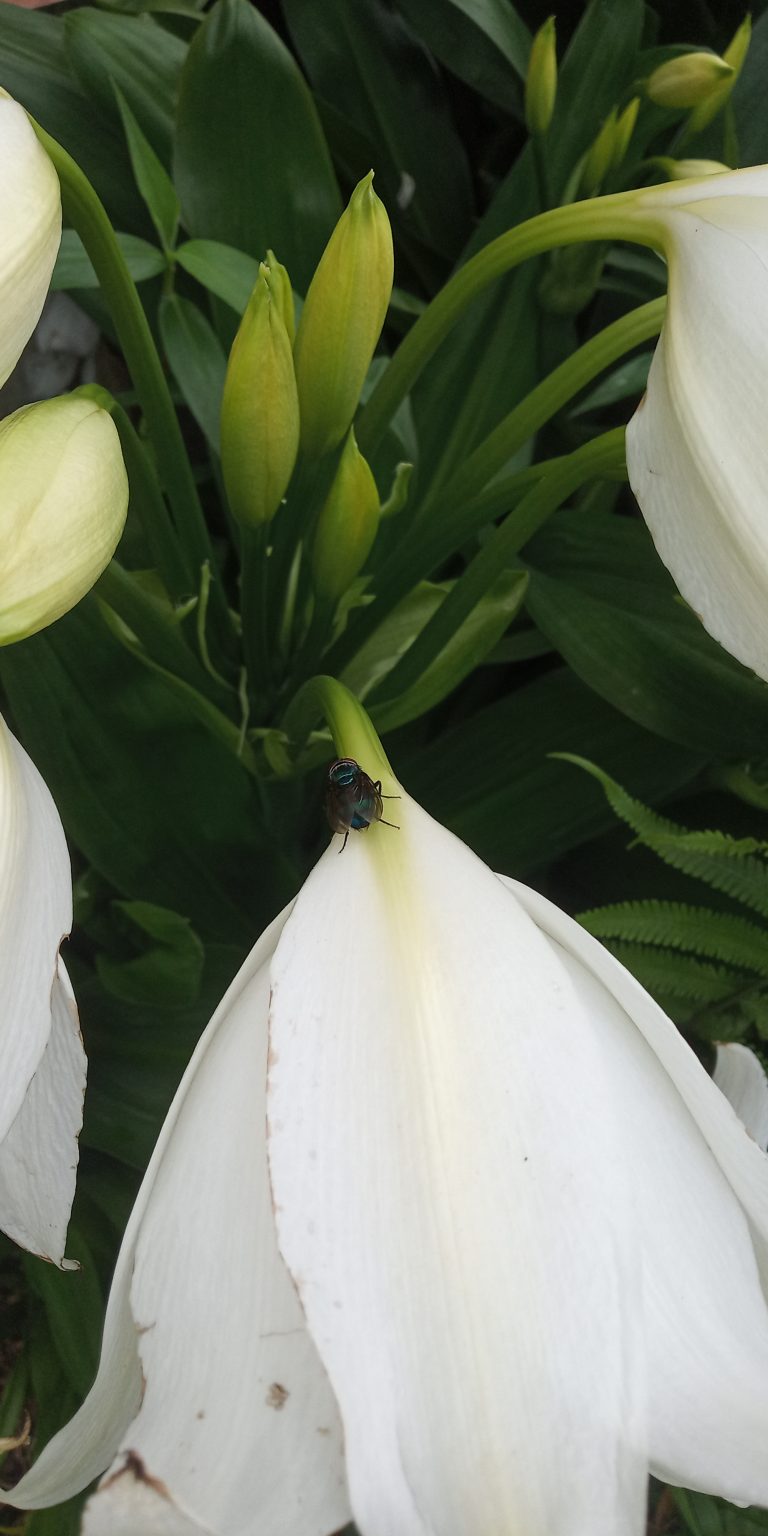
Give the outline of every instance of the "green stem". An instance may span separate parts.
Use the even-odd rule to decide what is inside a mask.
[[[376,447],[394,413],[441,342],[470,304],[490,283],[528,259],[558,246],[591,241],[626,239],[655,244],[655,232],[637,208],[638,194],[632,190],[548,210],[497,237],[462,266],[438,293],[404,338],[355,424],[360,449],[368,457]]]
[[[557,462],[506,518],[471,562],[432,618],[382,684],[383,695],[374,694],[371,701],[377,708],[396,699],[414,685],[482,599],[500,573],[547,519],[577,487],[589,479],[611,477],[625,473],[624,430],[622,426],[597,437]]]
[[[652,301],[624,315],[589,340],[539,383],[497,426],[467,458],[452,479],[449,486],[428,495],[418,515],[423,516],[439,501],[441,518],[446,518],[446,502],[457,506],[478,495],[532,436],[597,375],[630,350],[658,334],[662,326],[666,305],[666,296]]]
[[[135,387],[159,467],[161,481],[168,495],[179,535],[184,543],[195,573],[206,559],[211,559],[211,547],[200,500],[165,376],[142,304],[121,252],[104,206],[78,165],[62,147],[31,119],[37,134],[60,178],[64,211],[81,238],[95,270],[115,324],[116,329]]]
[[[270,525],[265,523],[257,527],[242,527],[240,531],[241,541],[241,613],[243,632],[243,645],[250,693],[262,699],[269,695],[273,684],[272,663],[268,634],[269,556]]]
[[[392,770],[378,736],[365,710],[352,693],[342,684],[330,676],[319,675],[306,682],[294,697],[283,719],[282,728],[291,739],[302,743],[321,715],[325,718],[339,756],[352,757],[362,765],[370,776],[385,781],[393,778]]]

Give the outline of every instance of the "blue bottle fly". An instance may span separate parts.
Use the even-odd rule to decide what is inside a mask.
[[[325,810],[330,827],[335,832],[345,834],[341,852],[345,849],[350,830],[365,831],[375,821],[397,829],[396,824],[383,820],[383,800],[400,797],[382,795],[381,781],[373,781],[354,759],[343,758],[332,762],[328,769],[325,802]]]

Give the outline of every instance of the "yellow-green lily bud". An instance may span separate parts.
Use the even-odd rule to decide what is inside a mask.
[[[347,589],[364,564],[375,539],[380,519],[380,502],[375,480],[368,464],[358,449],[354,429],[350,428],[334,479],[318,520],[312,549],[312,575],[315,592],[320,601],[327,604],[335,603]]]
[[[285,494],[297,457],[299,437],[299,409],[290,339],[270,279],[271,274],[263,263],[231,349],[224,386],[221,419],[221,462],[227,497],[234,518],[246,527],[264,524],[271,519]]]
[[[392,289],[394,271],[392,237],[387,212],[372,188],[373,171],[356,186],[346,209],[333,232],[311,282],[299,322],[294,351],[300,410],[302,452],[317,458],[337,445],[350,426],[384,321]]]
[[[752,26],[751,17],[747,15],[724,51],[723,59],[731,67],[732,73],[706,100],[698,105],[691,114],[686,126],[686,137],[689,138],[703,131],[726,104],[739,77],[750,46]]]
[[[266,276],[274,302],[276,303],[292,347],[295,339],[295,311],[293,290],[287,270],[277,259],[270,248],[265,262]]]
[[[597,193],[614,163],[616,147],[617,125],[617,110],[613,108],[603,124],[585,157],[581,175],[581,190],[584,196],[591,197]]]
[[[117,431],[109,414],[90,400],[70,395],[23,407],[0,423],[0,644],[21,640],[54,622],[78,602],[104,570],[120,539],[128,506],[128,483]]]
[[[713,160],[699,159],[676,159],[664,156],[658,156],[646,163],[662,169],[670,180],[683,180],[696,179],[707,176],[727,173],[730,169],[727,165]]]
[[[531,47],[525,84],[525,118],[528,131],[532,136],[543,137],[549,128],[555,107],[557,83],[556,25],[554,16],[549,16],[534,36]]]
[[[636,123],[640,104],[640,97],[633,97],[616,119],[613,143],[613,151],[610,169],[614,171],[618,170],[623,163],[625,159]]]
[[[59,182],[52,164],[42,148],[23,108],[3,91],[0,95],[0,384],[4,383],[12,371],[38,320],[49,285],[60,241],[61,227],[61,206]]]
[[[688,53],[669,60],[655,69],[645,83],[646,96],[657,105],[669,108],[692,108],[707,101],[718,88],[733,78],[734,68],[724,59],[713,53],[701,51]]]

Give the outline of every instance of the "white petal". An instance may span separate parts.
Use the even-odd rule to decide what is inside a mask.
[[[136,1536],[157,1530],[173,1535],[200,1530],[221,1536],[321,1536],[348,1521],[339,1420],[331,1392],[306,1331],[297,1297],[277,1250],[266,1161],[264,1092],[266,1079],[268,980],[265,966],[285,918],[278,919],[261,938],[201,1040],[167,1118],[126,1233],[112,1290],[103,1365],[85,1407],[50,1445],[10,1499],[23,1508],[60,1501],[115,1459],[101,1491],[89,1501],[88,1531],[111,1531],[115,1510]],[[102,1413],[111,1414],[110,1433],[98,1433]],[[131,1343],[134,1359],[123,1380]]]
[[[646,1466],[642,1359],[636,1350],[639,1270],[630,1229],[620,1139],[591,1026],[551,948],[481,862],[404,796],[396,807],[400,832],[379,825],[352,839],[340,858],[337,838],[301,890],[272,962],[269,1152],[279,1240],[342,1411],[353,1517],[366,1536],[467,1536],[467,1532],[525,1532],[527,1536],[619,1536],[643,1530]]]
[[[72,918],[71,872],[63,828],[48,789],[27,754],[0,719],[0,994],[4,998],[0,1018],[0,1142],[15,1120],[47,1044],[51,1028],[52,995],[61,940],[70,930]]]
[[[80,1536],[215,1536],[209,1529],[186,1517],[172,1502],[164,1489],[144,1480],[142,1464],[135,1458],[113,1473],[85,1507]]]
[[[60,241],[61,211],[59,183],[51,162],[43,150],[21,105],[3,95],[0,99],[0,385],[8,378],[39,318],[48,288]]]
[[[768,1146],[768,1079],[760,1061],[752,1050],[738,1043],[729,1043],[717,1046],[717,1056],[713,1079],[735,1110],[751,1136],[764,1151]]]
[[[63,1259],[68,1220],[74,1194],[86,1075],[86,1062],[74,998],[65,967],[60,959],[51,999],[52,1027],[47,1045],[20,1109],[0,1147],[0,1227],[15,1242],[64,1268],[76,1266]]]
[[[768,471],[764,411],[768,382],[768,171],[758,170],[654,189],[669,267],[669,303],[664,328],[650,371],[647,394],[627,429],[627,459],[630,481],[657,548],[682,593],[712,635],[746,665],[768,678]],[[647,208],[653,201],[649,192],[637,205]]]
[[[632,1157],[635,1216],[641,1233],[650,1399],[651,1468],[661,1479],[747,1503],[768,1504],[768,1314],[746,1216],[704,1135],[656,1051],[636,1007],[636,983],[625,989],[620,1003],[605,988],[612,972],[622,972],[612,957],[598,978],[594,951],[602,948],[567,918],[542,897],[514,886],[545,931],[569,944],[563,954],[574,983],[597,1025]],[[648,999],[667,1033],[677,1038],[692,1070],[730,1126],[736,1123],[731,1111],[673,1025]],[[762,1158],[764,1179],[768,1182],[768,1162]]]

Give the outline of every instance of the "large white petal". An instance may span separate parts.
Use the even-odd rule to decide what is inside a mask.
[[[719,1143],[716,1120],[721,1117],[760,1158],[726,1102],[670,1022],[647,998],[662,1023],[655,1037],[637,1011],[637,983],[608,955],[609,966],[595,967],[595,950],[606,951],[548,902],[510,881],[544,930],[568,946],[561,951],[574,983],[598,1029],[632,1160],[635,1214],[642,1240],[643,1300],[647,1332],[651,1466],[662,1479],[743,1502],[768,1504],[768,1318],[747,1217],[689,1106],[689,1082],[698,1077],[706,1093],[697,1101],[698,1121],[704,1120],[702,1105],[710,1100],[714,1118],[710,1143]],[[682,1094],[654,1047],[663,1033],[677,1040],[691,1070],[691,1079],[681,1075]],[[617,974],[626,975],[631,987],[616,987]],[[768,1160],[762,1157],[763,1177],[768,1184]]]
[[[768,678],[768,471],[764,411],[768,382],[768,170],[760,169],[657,190],[638,199],[638,208],[648,208],[656,197],[669,267],[669,301],[665,326],[650,370],[647,395],[626,430],[629,479],[660,555],[683,594],[712,635],[746,665]]]
[[[753,1138],[764,1151],[768,1146],[768,1080],[762,1065],[753,1051],[738,1043],[718,1044],[713,1079],[729,1101]]]
[[[43,306],[60,242],[61,210],[59,183],[51,162],[43,150],[22,106],[3,94],[0,98],[0,385],[8,378],[34,328]]]
[[[643,1363],[638,1344],[640,1262],[634,1249],[620,1136],[591,1024],[549,944],[480,861],[404,796],[396,809],[401,832],[380,826],[352,839],[341,858],[337,838],[301,890],[272,962],[269,1152],[280,1243],[341,1407],[352,1509],[364,1536],[461,1536],[472,1530],[530,1536],[625,1536],[643,1529],[646,1465]]]
[[[166,1120],[129,1225],[113,1282],[100,1375],[83,1409],[46,1449],[9,1500],[23,1508],[55,1503],[81,1487],[115,1457],[101,1490],[88,1503],[87,1532],[112,1536],[118,1519],[137,1536],[156,1531],[172,1536],[199,1531],[221,1536],[323,1536],[348,1521],[340,1427],[330,1388],[305,1328],[300,1306],[277,1249],[266,1163],[265,1123],[268,981],[265,969],[284,916],[264,933],[201,1039]]]
[[[64,1268],[75,1266],[63,1259],[68,1220],[74,1195],[86,1076],[86,1061],[74,998],[62,960],[53,984],[51,1003],[52,1025],[48,1042],[20,1110],[0,1146],[0,1226],[15,1242]]]
[[[72,918],[71,871],[63,828],[49,792],[35,766],[0,719],[0,993],[4,1001],[0,1016],[0,1143],[15,1120],[47,1044],[52,1022],[52,997],[60,942],[70,929]]]

